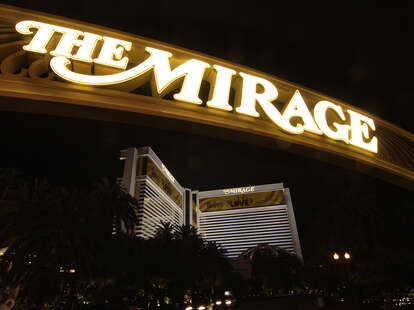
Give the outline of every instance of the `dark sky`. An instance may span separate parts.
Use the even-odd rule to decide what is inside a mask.
[[[273,1],[152,1],[40,1],[6,0],[5,3],[100,25],[173,44],[237,63],[280,77],[345,101],[414,133],[412,118],[414,95],[412,72],[414,68],[412,40],[414,33],[411,7],[380,6],[370,1],[348,1],[343,4],[332,0],[329,5],[308,1],[283,4]],[[128,146],[150,145],[182,185],[198,190],[282,182],[290,186],[305,258],[317,254],[316,247],[331,249],[335,242],[341,247],[369,247],[379,239],[382,245],[398,239],[395,246],[403,247],[413,230],[406,221],[413,216],[411,205],[413,200],[412,192],[354,171],[283,151],[179,132],[108,122],[0,112],[0,138],[3,145],[0,157],[4,166],[20,168],[28,174],[47,176],[57,182],[87,182],[102,176],[119,176],[118,150]],[[362,231],[355,223],[361,220],[368,227],[372,219],[378,219],[368,233]],[[344,220],[334,224],[327,216],[340,217]]]

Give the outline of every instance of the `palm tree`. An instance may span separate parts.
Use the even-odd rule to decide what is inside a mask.
[[[214,298],[216,294],[216,288],[218,283],[221,282],[223,283],[227,277],[232,271],[233,269],[229,261],[225,257],[225,250],[221,248],[216,242],[212,241],[204,242],[204,248],[203,248],[201,261],[203,266],[202,270],[204,279],[207,280],[210,298]]]
[[[201,237],[198,233],[196,228],[194,226],[190,225],[180,225],[182,226],[178,226],[176,230],[174,232],[174,238],[178,240],[193,240],[202,241]]]
[[[275,290],[282,290],[289,291],[296,286],[301,286],[302,278],[302,265],[299,259],[294,255],[280,247],[263,244],[250,249],[242,254],[249,258],[251,262],[253,275],[256,282],[260,285],[263,292],[272,292]]]
[[[57,287],[61,287],[58,298],[73,306],[76,301],[73,297],[79,294],[83,285],[75,285],[75,281],[91,282],[96,274],[96,264],[97,254],[112,235],[113,226],[117,227],[119,232],[132,233],[135,216],[136,201],[124,192],[116,182],[104,179],[92,187],[92,190],[60,187],[51,185],[45,181],[24,182],[18,189],[19,195],[9,200],[1,200],[0,208],[2,215],[0,219],[0,240],[7,242],[8,248],[2,259],[8,263],[6,281],[9,291],[7,301],[0,305],[0,309],[12,309],[20,288],[27,291],[47,275],[48,281],[53,281]],[[40,302],[56,300],[56,291],[51,294],[44,294],[46,300]]]
[[[134,234],[135,226],[137,219],[136,213],[137,203],[136,199],[130,195],[121,187],[119,183],[114,180],[111,180],[107,178],[103,178],[93,186],[93,190],[89,196],[97,219],[101,223],[100,227],[104,230],[100,232],[107,236],[113,232],[121,232],[129,235]]]
[[[174,232],[175,228],[173,224],[170,223],[172,222],[167,222],[161,221],[160,224],[155,233],[154,239],[159,241],[162,243],[170,243],[174,236]]]

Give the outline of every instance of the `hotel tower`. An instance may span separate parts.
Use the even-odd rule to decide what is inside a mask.
[[[185,190],[171,174],[150,147],[143,147],[141,148],[129,148],[121,153],[121,159],[125,160],[124,169],[123,184],[130,194],[136,198],[138,202],[138,211],[137,209],[138,220],[135,226],[136,236],[146,238],[153,237],[161,222],[169,222],[175,226],[179,226],[184,224],[184,217],[183,206]]]
[[[259,245],[277,246],[303,259],[297,230],[290,191],[281,183],[204,191],[198,191],[182,187],[149,146],[140,148],[129,148],[121,152],[121,158],[124,162],[123,184],[130,194],[138,200],[136,235],[145,238],[153,237],[161,222],[169,222],[175,226],[189,224],[194,226],[205,240],[216,242],[225,252],[228,258],[237,258],[241,254]]]

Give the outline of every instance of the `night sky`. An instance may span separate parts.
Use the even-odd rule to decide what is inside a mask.
[[[347,102],[414,133],[412,118],[414,95],[412,72],[414,68],[412,40],[414,32],[411,7],[380,6],[370,1],[347,1],[345,5],[333,0],[330,5],[315,5],[315,1],[280,3],[273,1],[240,2],[236,1],[115,1],[111,3],[88,1],[29,1],[17,0],[4,3],[75,19],[162,41],[253,68],[299,84]],[[370,176],[283,150],[267,149],[250,144],[194,135],[189,133],[119,123],[5,112],[0,112],[0,137],[2,145],[0,157],[3,167],[16,167],[30,175],[45,176],[57,183],[86,183],[103,176],[120,177],[119,150],[129,146],[151,146],[180,183],[190,188],[203,190],[282,182],[290,188],[305,259],[309,259],[335,247],[350,248],[368,248],[379,242],[402,250],[414,232],[410,220],[414,215],[412,209],[413,193]],[[373,226],[368,233],[359,229],[355,222],[361,220],[365,226]],[[343,219],[335,223],[335,216]]]

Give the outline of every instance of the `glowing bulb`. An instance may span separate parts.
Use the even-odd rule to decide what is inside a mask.
[[[346,260],[349,260],[351,257],[349,253],[347,252],[345,252],[344,257]]]
[[[335,260],[339,260],[340,256],[339,258],[339,255],[336,253],[333,254],[333,259]]]

